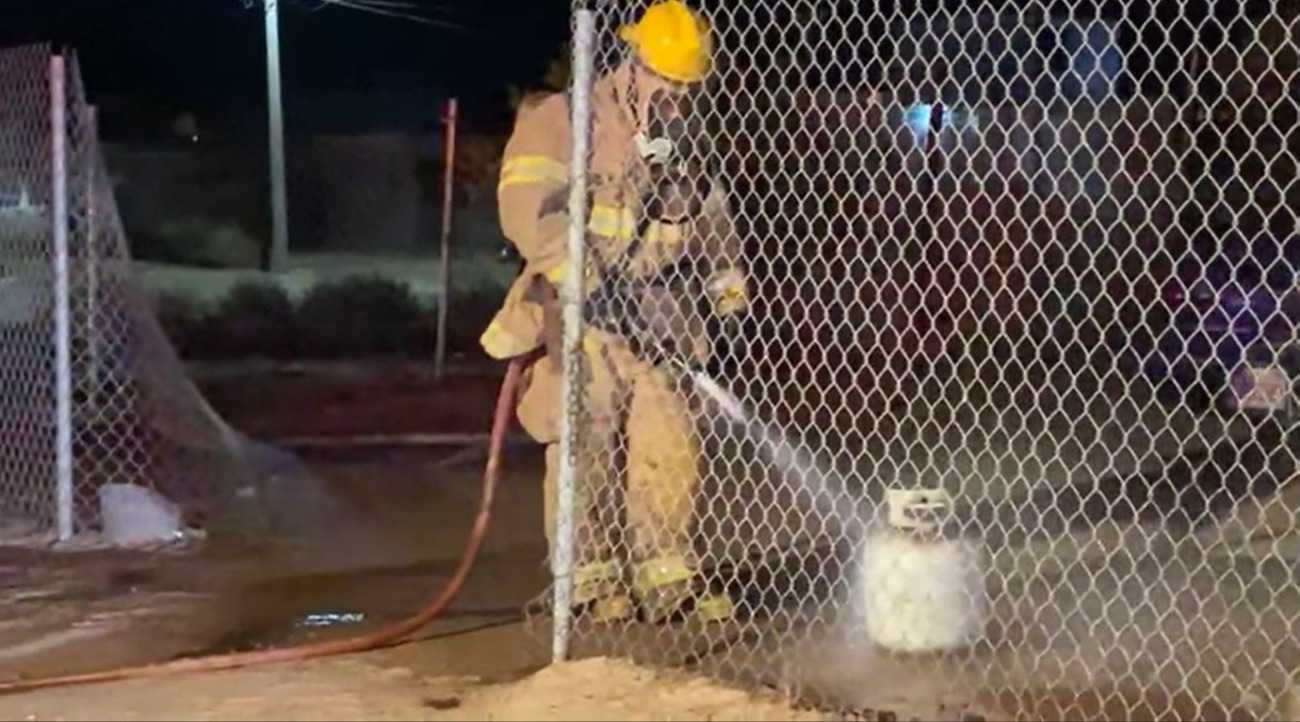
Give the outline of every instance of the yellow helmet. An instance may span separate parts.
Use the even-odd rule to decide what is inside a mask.
[[[700,15],[686,7],[680,0],[663,0],[649,6],[636,24],[622,27],[619,32],[620,38],[629,44],[643,64],[658,75],[676,82],[691,83],[701,81],[710,71],[712,63],[712,44],[709,25]]]

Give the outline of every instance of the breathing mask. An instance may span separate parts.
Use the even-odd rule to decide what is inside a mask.
[[[698,214],[709,185],[696,156],[697,145],[691,135],[691,124],[687,121],[690,98],[685,94],[662,88],[651,91],[644,115],[643,129],[634,136],[636,151],[646,165],[650,175],[649,184],[643,203],[647,219],[680,222]]]
[[[650,93],[649,101],[642,116],[644,120],[642,129],[633,137],[639,155],[652,169],[661,170],[671,168],[681,157],[684,143],[688,141],[688,127],[685,114],[686,98],[682,93],[659,88]]]

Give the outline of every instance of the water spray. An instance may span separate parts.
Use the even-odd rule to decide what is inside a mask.
[[[691,381],[695,389],[714,402],[728,420],[765,453],[787,481],[794,481],[847,527],[859,529],[863,539],[858,558],[859,598],[867,634],[878,647],[906,653],[944,652],[968,647],[982,636],[987,616],[984,549],[982,539],[962,533],[949,493],[941,488],[893,488],[886,491],[884,519],[846,505],[843,484],[820,470],[810,450],[790,440],[776,428],[757,419],[735,395],[692,360],[660,344],[636,324],[624,318],[622,326],[642,356],[666,365]]]

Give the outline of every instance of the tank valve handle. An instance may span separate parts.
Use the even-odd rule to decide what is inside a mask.
[[[951,513],[951,498],[947,491],[941,488],[919,488],[915,489],[889,489],[886,493],[886,502],[888,510],[888,522],[892,528],[919,534],[932,534],[938,532]]]

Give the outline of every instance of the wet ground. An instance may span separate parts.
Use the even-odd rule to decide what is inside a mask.
[[[0,623],[0,680],[31,679],[213,653],[273,647],[364,632],[410,615],[445,583],[468,533],[479,490],[482,456],[461,448],[396,447],[303,454],[308,470],[343,517],[320,514],[320,504],[306,504],[298,529],[307,529],[311,553],[207,549],[150,554],[107,552],[49,555],[17,550],[0,568],[7,591]],[[819,719],[824,714],[794,711],[771,695],[759,697],[692,677],[666,675],[614,660],[596,659],[535,674],[549,659],[549,631],[523,619],[526,604],[545,589],[541,527],[540,453],[526,445],[508,456],[491,527],[474,574],[451,608],[407,643],[371,653],[338,659],[0,696],[2,719],[578,719]],[[316,374],[260,380],[228,377],[204,384],[222,414],[269,437],[375,432],[369,419],[383,417],[393,433],[439,433],[490,407],[496,384],[459,380],[443,387],[405,377],[391,366],[358,378],[354,368],[330,370],[331,381]],[[301,414],[302,394],[314,387],[346,399],[339,414]]]
[[[9,679],[87,671],[211,652],[261,648],[361,631],[406,618],[428,600],[450,574],[470,527],[480,485],[482,455],[451,447],[350,450],[347,454],[302,455],[310,476],[299,480],[303,497],[327,498],[329,514],[321,514],[321,505],[304,503],[296,527],[304,536],[293,549],[192,548],[150,553],[111,552],[47,553],[19,549],[0,551],[0,583],[7,592],[0,603],[0,677]],[[472,418],[487,419],[496,392],[493,378],[482,384],[472,375],[440,390],[384,367],[361,380],[330,375],[221,380],[206,389],[220,413],[265,437],[373,431],[377,417],[387,419],[391,430],[439,432],[473,427]],[[434,637],[516,627],[525,603],[543,588],[538,453],[527,449],[511,456],[477,572],[451,609],[423,634]],[[476,655],[486,663],[476,668],[474,654],[454,653],[459,671],[467,673],[510,673],[539,663],[542,644],[509,644],[518,651]],[[303,395],[324,390],[318,413],[302,413]],[[329,411],[346,406],[340,423]]]
[[[1287,588],[1288,563],[1300,557],[1294,537],[1295,488],[1276,488],[1294,476],[1294,452],[1285,436],[1248,427],[1188,424],[1195,451],[1150,454],[1130,465],[1116,463],[1114,452],[1137,432],[1153,447],[1141,418],[1162,416],[1144,403],[1125,427],[1091,445],[1105,456],[1094,472],[1080,454],[1071,494],[1056,493],[1048,505],[1009,488],[1010,504],[974,507],[975,516],[1011,531],[993,565],[1007,584],[996,617],[1013,623],[994,631],[992,646],[947,672],[949,684],[976,667],[1013,670],[1027,659],[1049,668],[1077,657],[1099,667],[1126,662],[1111,655],[1145,649],[1175,672],[1193,656],[1209,660],[1217,708],[1267,704],[1241,677],[1252,672],[1276,688],[1287,665],[1300,665],[1295,644],[1283,642],[1300,601],[1268,595]],[[270,647],[368,630],[411,614],[448,578],[469,528],[478,490],[482,455],[459,447],[399,445],[304,452],[300,497],[328,500],[296,507],[308,544],[291,550],[207,550],[146,555],[102,552],[39,558],[29,551],[0,554],[0,582],[7,591],[0,609],[0,678],[37,677],[208,653]],[[409,644],[359,657],[209,676],[0,698],[0,718],[82,719],[109,714],[125,719],[204,718],[392,719],[515,718],[633,718],[626,705],[663,705],[679,685],[656,686],[626,665],[556,672],[498,688],[482,688],[483,681],[507,683],[541,668],[549,656],[549,629],[522,611],[547,585],[541,529],[540,453],[525,444],[512,450],[478,568],[451,609]],[[623,654],[649,664],[694,667],[719,678],[839,701],[847,706],[906,710],[909,697],[942,700],[933,665],[900,665],[852,646],[841,628],[807,623],[818,612],[777,597],[755,601],[787,610],[769,619],[723,629],[624,630],[611,639],[583,633],[576,650],[580,655]],[[263,438],[386,433],[400,435],[485,430],[497,384],[490,370],[436,385],[418,364],[349,365],[264,376],[220,375],[200,380],[213,405],[233,424]],[[790,579],[817,578],[824,586],[806,595],[819,601],[845,591],[831,588],[843,570],[843,549],[813,549],[799,559],[785,559],[751,587],[804,589]],[[1097,693],[1095,703],[1078,701],[1070,687],[1023,691],[1008,677],[995,686],[1032,698],[985,700],[985,712],[1007,705],[1035,709],[1045,719],[1071,703],[1100,719],[1128,693]],[[1130,524],[1175,512],[1198,517],[1211,506],[1223,519],[1173,539],[1156,526]],[[561,712],[565,689],[622,673],[634,693],[596,684],[582,711]],[[1146,639],[1124,639],[1124,620],[1147,613],[1174,626],[1147,625]],[[1196,710],[1185,701],[1153,703],[1152,719]],[[660,719],[697,719],[706,707],[662,708]],[[533,706],[520,706],[528,684],[550,686],[550,695],[533,688]],[[1066,685],[1080,670],[1062,668],[1046,675]],[[1163,584],[1164,602],[1130,581]],[[484,689],[497,689],[506,708],[494,708]],[[1045,640],[1029,632],[1045,628],[1066,630]]]

